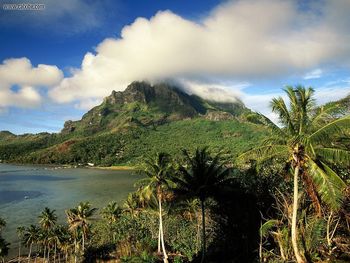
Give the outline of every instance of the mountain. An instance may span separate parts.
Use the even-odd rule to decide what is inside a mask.
[[[242,112],[247,111],[243,103],[238,100],[234,103],[220,103],[212,101],[206,101],[195,95],[188,95],[175,86],[164,83],[154,85],[144,82],[133,82],[122,92],[113,91],[112,94],[104,99],[103,103],[95,107],[86,113],[80,121],[67,121],[64,125],[62,133],[78,132],[85,134],[94,134],[105,130],[114,131],[127,129],[131,126],[140,126],[144,127],[160,125],[173,121],[202,116],[209,118],[232,118],[241,114]]]
[[[91,162],[100,165],[134,164],[144,155],[154,151],[165,151],[176,154],[183,148],[194,148],[200,146],[209,146],[214,149],[224,149],[233,153],[248,149],[268,133],[264,125],[248,122],[255,114],[245,107],[243,103],[238,100],[233,103],[221,103],[203,99],[197,96],[187,94],[177,87],[166,83],[152,85],[146,82],[133,82],[122,92],[113,91],[111,95],[105,98],[101,104],[91,109],[78,121],[66,121],[61,132],[52,134],[46,133],[21,135],[17,136],[5,131],[0,133],[0,160],[8,162],[35,163],[75,164]]]

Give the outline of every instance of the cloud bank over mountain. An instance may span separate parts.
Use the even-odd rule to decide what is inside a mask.
[[[60,104],[77,101],[82,105],[102,98],[113,90],[124,90],[127,84],[134,80],[146,80],[155,81],[167,78],[180,79],[185,82],[198,84],[187,86],[191,93],[204,94],[208,97],[217,97],[217,89],[208,89],[208,84],[214,80],[229,80],[233,83],[258,79],[266,79],[294,75],[303,76],[312,70],[320,68],[350,66],[350,58],[350,2],[346,0],[331,1],[331,0],[304,2],[305,7],[301,8],[297,1],[267,0],[248,0],[244,1],[229,1],[219,6],[199,21],[191,21],[168,11],[160,11],[150,19],[138,18],[131,24],[123,28],[120,38],[108,38],[98,45],[94,53],[89,52],[85,55],[80,68],[74,70],[71,76],[66,78],[49,92],[52,99]],[[234,98],[235,92],[228,91]]]

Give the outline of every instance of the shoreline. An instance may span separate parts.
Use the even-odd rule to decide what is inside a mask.
[[[108,166],[110,167],[106,166],[87,166],[87,168],[94,169],[108,170],[123,171],[131,171],[136,170],[136,167],[134,166],[120,165],[122,166]]]
[[[135,166],[122,165],[108,166],[94,166],[84,165],[64,164],[42,164],[16,163],[12,163],[0,162],[0,164],[10,165],[21,166],[38,167],[42,168],[63,169],[87,169],[85,168],[92,169],[110,170],[117,171],[131,171],[136,170]]]

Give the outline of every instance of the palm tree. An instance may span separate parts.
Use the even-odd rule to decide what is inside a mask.
[[[126,200],[124,201],[123,206],[123,212],[129,213],[132,216],[130,217],[134,217],[137,215],[139,207],[138,206],[138,199],[139,199],[137,194],[135,193],[129,193]]]
[[[216,194],[223,185],[228,180],[229,170],[224,167],[225,163],[220,161],[220,153],[212,157],[206,148],[197,148],[194,155],[192,157],[185,149],[183,152],[185,159],[185,164],[181,164],[178,169],[178,174],[172,178],[172,179],[176,186],[173,189],[175,195],[183,199],[192,200],[198,198],[201,204],[202,218],[202,257],[201,262],[204,262],[206,252],[205,205],[206,200]]]
[[[11,244],[7,243],[0,235],[0,257],[3,263],[5,262],[5,256],[7,256],[9,251],[9,245]]]
[[[57,245],[61,252],[62,251],[64,253],[65,257],[65,262],[68,262],[68,256],[72,247],[72,241],[71,243],[72,236],[69,231],[69,229],[65,226],[58,226],[56,229],[58,240]],[[60,255],[59,253],[59,257],[60,259]]]
[[[55,225],[57,221],[57,217],[54,210],[49,209],[51,208],[45,207],[41,214],[40,216],[39,214],[39,223],[44,230],[48,230],[52,229]]]
[[[32,246],[39,241],[39,238],[40,228],[34,225],[30,225],[30,227],[26,228],[25,229],[23,237],[24,244],[28,247],[29,247],[28,260],[29,263],[30,261],[32,250]]]
[[[68,219],[69,229],[75,233],[77,239],[79,229],[80,230],[82,231],[82,250],[84,253],[85,249],[85,241],[87,237],[89,230],[90,226],[89,221],[90,223],[91,218],[97,209],[98,208],[91,208],[91,204],[88,202],[80,202],[76,208],[70,209],[66,211],[67,219]]]
[[[49,209],[51,208],[45,207],[41,214],[40,216],[39,214],[39,223],[41,226],[43,230],[42,236],[43,240],[44,248],[44,258],[45,260],[45,256],[46,246],[47,248],[47,254],[48,262],[50,259],[50,242],[47,241],[49,241],[50,233],[53,229],[56,224],[57,220],[57,217],[54,210]]]
[[[305,88],[301,86],[296,87],[288,87],[284,90],[289,98],[289,109],[282,98],[274,98],[271,102],[272,111],[278,115],[281,127],[277,126],[267,118],[261,115],[262,120],[271,128],[273,135],[263,143],[263,145],[253,149],[240,156],[244,159],[254,159],[261,163],[276,157],[285,158],[293,173],[293,201],[292,224],[291,230],[293,250],[298,263],[306,262],[298,250],[297,234],[298,236],[297,225],[299,178],[299,176],[302,180],[306,191],[313,203],[317,214],[321,215],[320,197],[331,209],[338,209],[342,202],[342,192],[346,185],[331,168],[329,164],[350,164],[350,152],[339,147],[335,140],[337,135],[341,135],[350,125],[350,115],[328,122],[331,117],[331,112],[334,111],[334,106],[316,109],[314,103],[313,97],[314,91],[312,88]]]
[[[115,223],[120,216],[122,212],[122,208],[118,206],[117,202],[110,202],[106,207],[105,206],[101,212],[102,217],[107,220],[108,220],[109,223]]]
[[[101,214],[102,218],[103,218],[108,221],[109,224],[111,225],[116,222],[121,215],[123,211],[123,209],[119,206],[118,206],[117,202],[110,202],[107,206],[102,209]],[[112,233],[112,237],[113,243],[115,240],[115,231],[111,231]]]
[[[19,246],[18,255],[18,262],[22,261],[21,260],[21,246],[23,234],[25,230],[25,227],[21,226],[19,226],[19,228],[18,226],[16,230],[18,237],[18,242],[19,240],[18,244]]]
[[[162,201],[164,198],[164,193],[165,189],[169,186],[170,180],[170,175],[172,168],[170,160],[170,157],[167,153],[161,152],[152,157],[147,157],[144,162],[142,169],[142,172],[148,177],[139,181],[140,186],[138,191],[140,196],[144,197],[145,200],[150,200],[152,195],[156,195],[158,200],[159,218],[159,224],[158,247],[158,253],[160,253],[160,246],[162,247],[163,257],[163,262],[168,262],[168,258],[165,247],[164,239],[163,220],[163,216]]]

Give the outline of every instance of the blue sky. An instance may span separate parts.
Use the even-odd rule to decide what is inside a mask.
[[[302,84],[316,88],[316,98],[322,103],[343,97],[350,93],[350,17],[350,1],[343,0],[296,1],[292,0],[196,1],[152,1],[122,1],[48,0],[39,2],[46,4],[43,11],[7,11],[2,9],[2,4],[23,2],[17,1],[0,0],[0,130],[9,130],[17,134],[32,132],[58,132],[66,119],[78,119],[90,108],[98,103],[113,90],[123,90],[132,80],[147,80],[154,82],[166,79],[176,79],[187,91],[209,99],[231,101],[240,98],[249,107],[275,119],[268,107],[269,100],[275,96],[283,95],[282,88],[286,85]],[[25,2],[40,3],[34,0]]]

